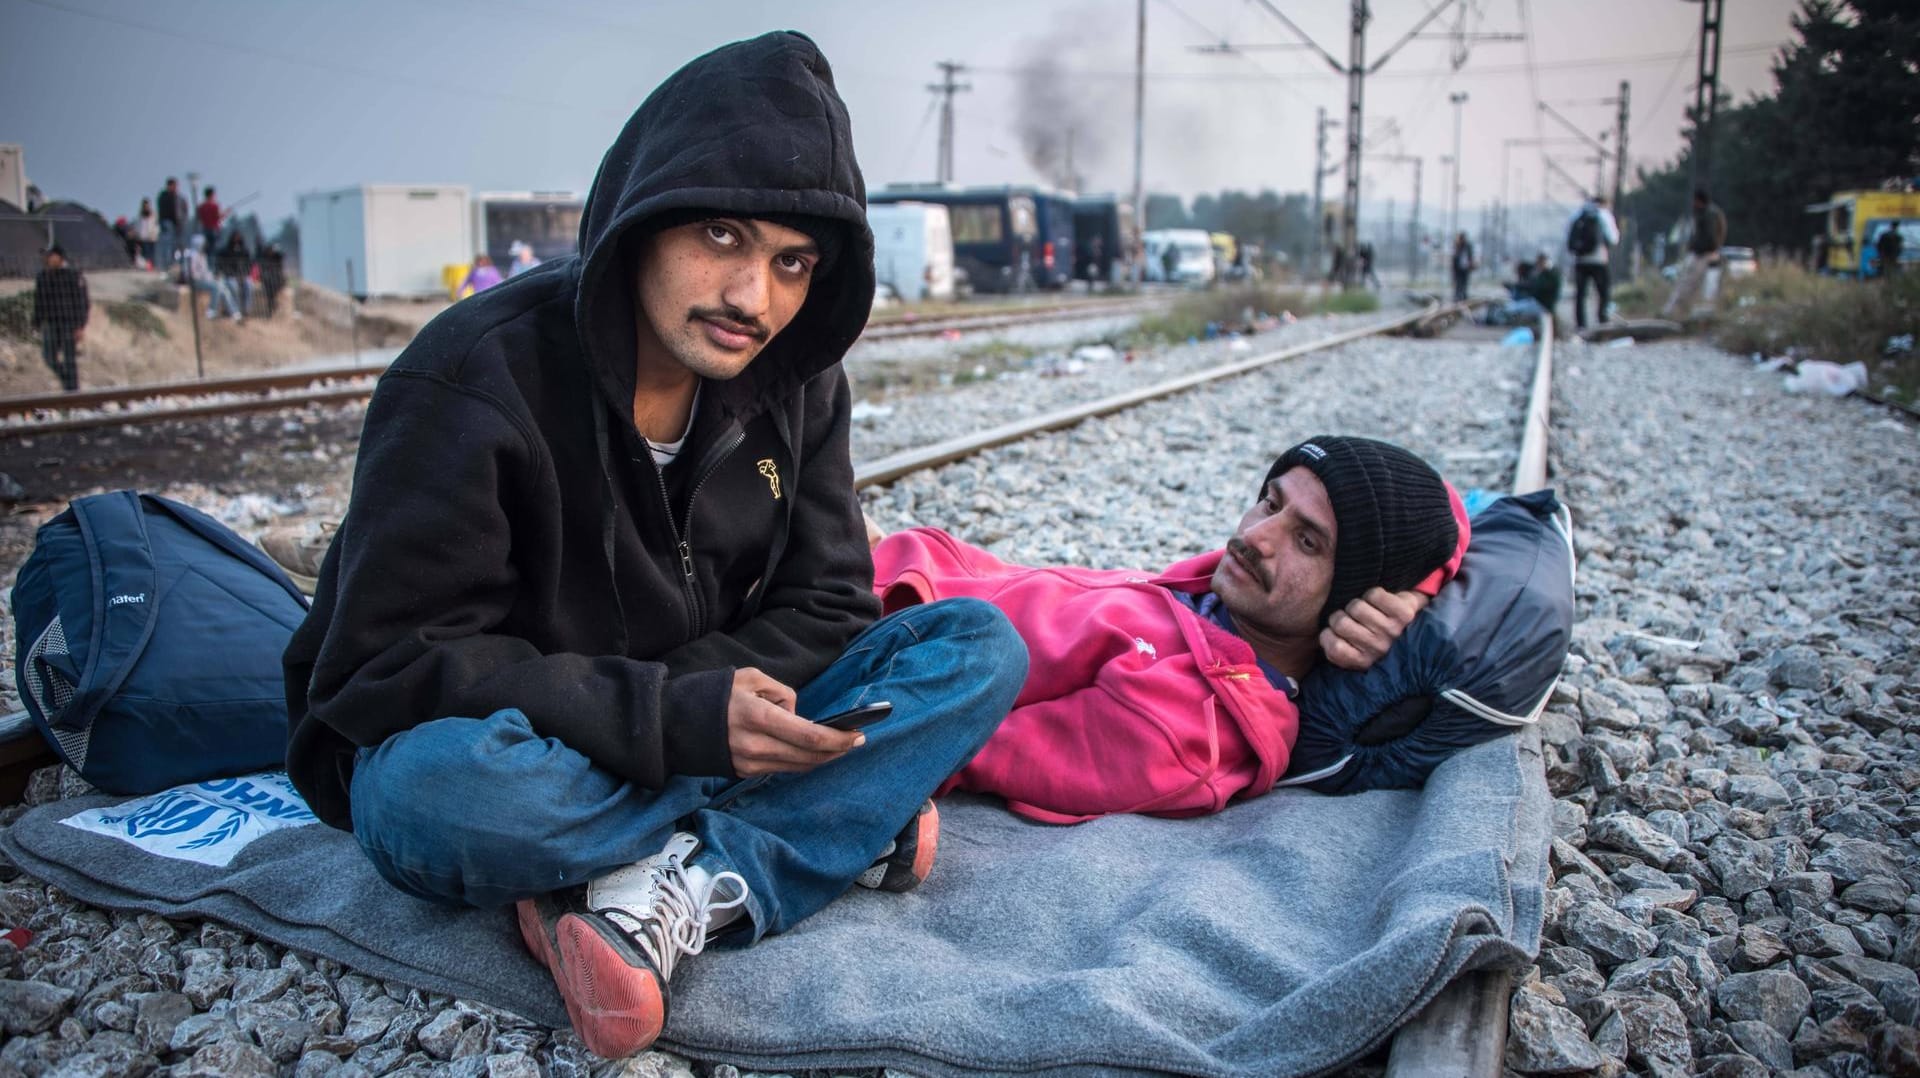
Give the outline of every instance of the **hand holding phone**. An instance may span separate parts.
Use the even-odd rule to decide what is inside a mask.
[[[891,714],[892,704],[888,701],[876,701],[817,720],[818,724],[841,730],[858,730],[887,718]]]

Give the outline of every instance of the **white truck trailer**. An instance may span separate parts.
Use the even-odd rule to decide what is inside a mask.
[[[443,267],[472,261],[475,251],[468,188],[460,185],[405,185],[369,184],[299,195],[300,267],[303,279],[354,296],[426,297],[444,295]]]

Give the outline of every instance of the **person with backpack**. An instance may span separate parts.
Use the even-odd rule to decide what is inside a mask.
[[[671,975],[716,938],[741,947],[795,927],[856,884],[890,892],[911,889],[934,867],[939,818],[929,798],[996,730],[1025,680],[1028,653],[1004,615],[979,599],[932,603],[881,617],[850,453],[851,389],[841,360],[865,328],[875,288],[874,249],[848,115],[827,60],[807,36],[781,31],[718,48],[674,72],[637,108],[606,153],[585,204],[578,251],[456,303],[427,325],[380,379],[367,414],[349,506],[319,569],[314,606],[285,651],[289,776],[320,821],[352,833],[378,873],[401,891],[444,904],[514,911],[523,945],[551,972],[576,1034],[597,1055],[623,1057],[650,1046],[667,1020]]]
[[[1595,195],[1584,203],[1569,222],[1566,247],[1574,262],[1575,304],[1575,321],[1578,331],[1587,328],[1586,299],[1590,283],[1596,291],[1596,320],[1603,325],[1609,320],[1611,251],[1620,241],[1618,226],[1604,195]]]

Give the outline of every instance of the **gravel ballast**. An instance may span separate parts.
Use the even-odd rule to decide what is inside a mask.
[[[1912,424],[1857,402],[1793,397],[1727,355],[1681,342],[1621,350],[1565,345],[1558,351],[1552,480],[1574,511],[1581,557],[1575,651],[1542,725],[1556,820],[1547,943],[1516,994],[1506,1063],[1514,1074],[1845,1076],[1920,1073],[1920,898],[1913,791],[1920,781],[1911,636],[1920,614],[1920,518],[1913,483],[1920,452]],[[936,524],[1018,563],[1153,568],[1224,542],[1275,452],[1324,430],[1385,436],[1427,457],[1461,488],[1509,483],[1533,352],[1480,342],[1370,339],[906,478],[862,497],[883,528]],[[0,863],[0,922],[37,933],[24,953],[0,942],[0,1075],[669,1075],[709,1069],[661,1052],[612,1063],[592,1059],[574,1038],[481,1006],[379,982],[218,926],[91,910]],[[1146,364],[1204,366],[1240,357],[1229,342],[1204,342],[1056,378],[1016,377],[880,399],[895,411],[855,423],[856,459],[927,441],[1061,405],[1043,393],[1095,397],[1168,375]],[[164,489],[250,534],[288,515],[333,516],[344,506],[348,451],[336,477],[281,490]],[[78,791],[74,779],[51,768],[35,776],[32,804]],[[1294,341],[1269,333],[1249,342],[1257,352]]]

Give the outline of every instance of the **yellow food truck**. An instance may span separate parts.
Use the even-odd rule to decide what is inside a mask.
[[[1879,276],[1878,238],[1892,228],[1900,229],[1903,245],[1900,263],[1910,272],[1915,263],[1920,263],[1920,191],[1859,190],[1835,193],[1829,200],[1807,206],[1807,212],[1821,214],[1825,226],[1816,239],[1817,265],[1822,272],[1861,278]]]

